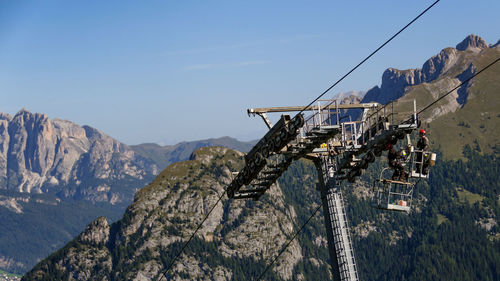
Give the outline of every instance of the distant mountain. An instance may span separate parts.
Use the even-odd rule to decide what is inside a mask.
[[[69,121],[57,119],[51,120],[44,114],[30,112],[24,108],[14,116],[0,112],[0,188],[19,192],[40,194],[45,193],[54,194],[63,199],[68,198],[93,202],[104,202],[115,204],[123,202],[130,203],[137,187],[131,189],[124,186],[124,182],[146,183],[171,163],[187,160],[195,149],[207,146],[222,146],[239,150],[244,152],[249,150],[255,142],[241,142],[233,138],[225,137],[180,143],[172,146],[162,146],[150,143],[131,146],[125,145],[96,129],[88,126],[80,126]]]
[[[175,145],[166,146],[162,146],[152,143],[148,143],[131,146],[135,153],[147,159],[154,161],[155,164],[162,169],[166,168],[169,164],[180,161],[188,160],[193,151],[201,147],[214,146],[221,146],[237,150],[243,152],[247,152],[255,145],[256,141],[242,142],[230,137],[213,138],[204,140],[186,142],[182,142]]]
[[[2,148],[0,152],[0,188],[25,193],[45,193],[56,194],[61,198],[83,199],[93,202],[107,202],[113,204],[131,201],[136,188],[127,188],[120,182],[127,181],[142,181],[146,179],[152,179],[158,172],[157,166],[152,162],[140,156],[136,155],[132,149],[104,134],[98,130],[88,126],[81,127],[71,122],[58,119],[51,120],[44,114],[32,113],[24,109],[12,117],[6,114],[0,114],[0,144]]]
[[[112,221],[121,217],[126,207],[132,202],[135,192],[152,181],[157,174],[169,164],[181,160],[186,160],[197,147],[215,145],[225,145],[246,151],[251,144],[235,140],[227,137],[223,138],[181,143],[177,145],[164,147],[152,144],[147,144],[130,147],[89,126],[80,126],[69,121],[57,119],[50,120],[45,114],[32,113],[25,109],[12,116],[0,112],[0,219],[0,268],[11,272],[22,273],[29,269],[41,258],[68,242],[86,225],[98,216],[106,216]]]
[[[366,91],[350,91],[346,92],[340,92],[335,95],[334,94],[334,98],[342,101],[345,100],[359,99],[360,100],[363,98],[366,93]]]
[[[94,128],[87,126],[82,127],[69,121],[57,119],[51,120],[44,114],[32,113],[24,108],[14,116],[0,113],[0,219],[0,268],[11,272],[22,273],[29,269],[38,260],[74,237],[78,231],[97,216],[106,216],[113,220],[118,219],[132,200],[136,190],[151,181],[158,172],[158,168],[154,162],[137,155],[130,147],[117,141]]]

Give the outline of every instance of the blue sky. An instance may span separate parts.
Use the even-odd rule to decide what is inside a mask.
[[[0,112],[14,114],[24,107],[33,112],[45,113],[51,118],[67,119],[82,125],[90,125],[127,144],[150,142],[170,144],[185,140],[195,140],[228,135],[243,140],[258,139],[265,131],[265,125],[260,119],[247,117],[246,109],[250,107],[306,105],[434,1],[121,1],[1,1],[0,7]],[[486,0],[479,1],[441,0],[437,5],[364,65],[332,90],[331,94],[353,90],[365,90],[380,84],[382,72],[389,67],[404,69],[421,67],[426,60],[446,47],[453,47],[471,33],[481,36],[489,43],[496,43],[500,38],[500,1]]]

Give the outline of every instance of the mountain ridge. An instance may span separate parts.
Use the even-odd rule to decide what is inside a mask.
[[[128,177],[138,180],[155,175],[158,169],[154,164],[136,156],[129,147],[115,140],[96,129],[89,126],[79,126],[69,121],[58,119],[50,120],[46,114],[32,113],[23,108],[14,116],[4,114],[0,124],[0,142],[3,148],[0,152],[0,188],[30,193],[58,193],[63,197],[82,197],[89,201],[114,203],[125,200],[124,195],[112,190],[105,181],[120,179]]]
[[[495,112],[500,112],[500,106],[495,94],[496,88],[500,87],[500,81],[494,78],[500,73],[500,65],[494,65],[489,69],[466,83],[419,115],[422,127],[428,130],[432,146],[439,147],[446,159],[454,159],[463,158],[462,150],[466,144],[473,146],[477,143],[488,153],[498,151],[500,136],[498,132],[500,128],[495,120]],[[382,79],[382,87],[376,86],[369,90],[361,102],[375,101],[383,104],[395,100],[394,107],[397,111],[409,113],[413,111],[413,100],[417,101],[417,111],[430,104],[474,75],[478,71],[496,59],[500,56],[500,48],[499,44],[489,45],[479,36],[471,34],[459,43],[456,48],[447,47],[438,54],[426,61],[421,69],[415,69],[399,70],[392,68],[385,69]]]
[[[383,73],[381,86],[375,86],[367,92],[361,102],[367,102],[376,101],[380,103],[385,104],[390,101],[398,99],[404,95],[407,87],[416,86],[420,84],[433,82],[434,81],[448,72],[452,71],[460,57],[464,55],[467,51],[474,53],[480,52],[490,48],[483,39],[477,35],[471,34],[465,38],[462,42],[456,45],[456,48],[449,47],[444,49],[439,53],[426,61],[421,68],[402,70],[391,68],[386,69]],[[496,48],[496,46],[492,46],[491,48]]]
[[[131,146],[132,149],[138,154],[144,157],[152,160],[162,169],[166,168],[169,164],[189,159],[193,151],[201,147],[212,146],[222,146],[244,152],[248,152],[257,141],[250,141],[244,142],[228,136],[223,137],[204,139],[205,140],[189,141],[185,141],[172,145],[161,146],[161,145],[154,143],[145,143]]]

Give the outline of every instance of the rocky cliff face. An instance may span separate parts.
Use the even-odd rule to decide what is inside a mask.
[[[127,146],[97,130],[88,126],[80,126],[68,121],[56,119],[51,120],[45,114],[33,113],[23,109],[14,116],[0,113],[0,218],[0,269],[21,274],[33,267],[39,260],[65,244],[78,234],[89,222],[99,216],[105,216],[111,220],[119,219],[128,205],[132,202],[136,191],[152,181],[159,171],[172,162],[188,159],[195,148],[217,144],[246,150],[252,143],[243,143],[231,138],[222,138],[182,143],[174,146],[145,145]]]
[[[474,60],[474,57],[478,55],[483,51],[489,49],[485,41],[478,36],[472,34],[468,36],[454,48],[445,48],[438,54],[426,61],[421,68],[404,70],[400,70],[392,68],[385,70],[382,76],[382,83],[380,87],[376,86],[368,91],[361,102],[368,102],[375,101],[384,104],[390,101],[398,99],[404,95],[414,86],[426,83],[431,83],[445,76],[450,76],[454,78],[466,72]]]
[[[430,132],[430,141],[439,146],[444,157],[457,158],[463,156],[462,151],[465,144],[473,146],[481,145],[483,152],[494,152],[498,148],[500,136],[494,112],[499,112],[497,90],[499,86],[498,76],[500,72],[500,66],[497,62],[479,75],[469,80],[476,73],[500,57],[500,48],[499,44],[489,45],[481,38],[475,35],[469,35],[454,48],[446,48],[437,55],[426,61],[421,69],[398,70],[391,68],[386,70],[382,77],[382,86],[371,89],[364,97],[363,102],[374,101],[385,103],[393,100],[397,101],[394,105],[395,109],[404,112],[409,112],[412,108],[413,100],[417,101],[417,110],[423,109],[427,105],[436,101],[445,94],[449,94],[419,115],[422,126]]]
[[[157,173],[157,167],[141,157],[137,157],[132,149],[104,134],[96,129],[86,126],[81,127],[71,122],[57,119],[51,120],[44,114],[32,113],[24,109],[12,116],[5,114],[0,114],[0,188],[30,193],[57,193],[63,197],[81,198],[88,200],[114,203],[125,200],[128,195],[132,199],[132,194],[124,195],[117,190],[112,190],[110,182],[114,182],[128,178],[140,180]]]
[[[138,192],[133,203],[127,210],[122,220],[109,226],[105,218],[100,218],[93,222],[74,241],[39,264],[23,278],[26,280],[42,280],[51,276],[55,272],[64,279],[75,280],[156,280],[180,248],[224,191],[227,184],[231,182],[232,172],[241,168],[243,154],[226,148],[218,147],[208,147],[197,150],[190,161],[172,164],[157,177],[155,181]],[[173,267],[168,280],[238,280],[238,274],[275,256],[293,232],[296,221],[295,212],[293,208],[285,204],[283,194],[279,186],[274,185],[262,199],[256,202],[248,201],[228,200],[225,196],[199,231],[195,239]],[[303,257],[299,243],[295,240],[282,256],[281,260],[273,270],[279,280],[291,280],[294,268]],[[218,261],[217,266],[213,266],[214,260]]]

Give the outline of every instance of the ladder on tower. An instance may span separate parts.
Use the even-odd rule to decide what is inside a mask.
[[[331,192],[327,198],[329,211],[332,222],[334,233],[333,237],[334,239],[340,274],[340,280],[358,280],[358,276],[350,234],[344,207],[344,203],[341,191]]]
[[[318,171],[320,191],[323,199],[323,210],[327,235],[329,243],[329,248],[332,265],[332,272],[336,275],[333,280],[350,281],[359,280],[348,222],[344,206],[343,196],[337,181],[337,166],[334,158],[327,156],[321,156],[313,159],[313,160]]]

